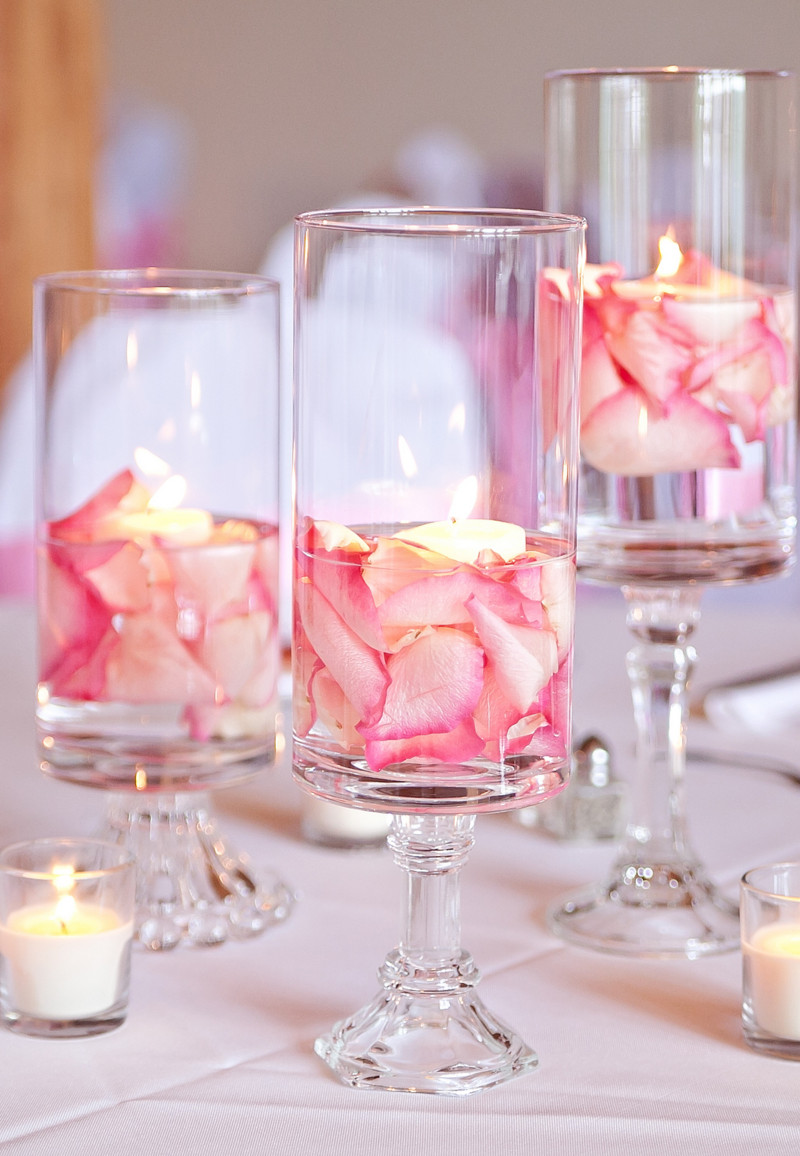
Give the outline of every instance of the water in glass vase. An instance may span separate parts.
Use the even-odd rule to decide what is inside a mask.
[[[214,517],[202,510],[150,510],[130,498],[138,483],[124,484],[113,482],[75,513],[53,524],[39,546],[39,679],[36,715],[43,769],[54,775],[103,787],[163,790],[234,781],[258,770],[274,758],[276,690],[279,657],[276,608],[277,528],[242,519]]]
[[[619,265],[591,266],[587,277],[581,394],[581,514],[579,532],[579,562],[583,578],[604,582],[661,585],[690,582],[742,582],[776,573],[790,564],[794,531],[795,298],[790,291],[756,286],[710,269],[701,256],[690,253],[674,279],[623,280]]]
[[[503,809],[536,801],[562,788],[569,754],[569,681],[571,668],[575,570],[574,557],[559,540],[525,535],[518,526],[469,520],[455,530],[462,549],[453,548],[447,524],[387,530],[386,534],[364,535],[338,523],[313,521],[303,529],[296,554],[294,666],[294,771],[323,796],[391,811]]]

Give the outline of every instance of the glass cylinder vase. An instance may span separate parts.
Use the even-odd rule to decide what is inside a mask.
[[[402,938],[380,968],[381,987],[376,998],[318,1040],[315,1049],[344,1081],[356,1086],[463,1096],[528,1072],[538,1061],[524,1041],[492,1015],[475,993],[479,973],[460,943],[459,873],[473,843],[474,813],[526,806],[557,794],[566,782],[569,767],[576,491],[577,382],[584,224],[580,219],[535,213],[410,209],[307,214],[297,220],[295,374],[294,774],[305,789],[322,800],[394,815],[388,843],[408,879]]]
[[[220,942],[231,925],[244,935],[260,928],[288,904],[259,892],[250,872],[226,851],[203,798],[201,808],[191,804],[192,793],[244,780],[274,762],[278,671],[278,285],[265,279],[234,274],[149,269],[54,274],[36,281],[34,338],[37,382],[38,570],[39,668],[36,715],[42,770],[59,778],[120,793],[111,808],[112,836],[130,845],[140,865],[139,929],[151,946],[171,946],[185,933],[195,942]],[[180,832],[194,839],[179,852],[172,841]],[[241,902],[247,915],[228,915]],[[191,883],[182,868],[195,863]]]

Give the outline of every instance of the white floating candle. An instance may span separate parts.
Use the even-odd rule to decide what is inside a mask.
[[[148,545],[155,539],[174,545],[187,546],[200,545],[208,541],[213,529],[213,519],[207,511],[191,508],[151,509],[119,516],[109,523],[105,536],[133,539],[143,545]]]
[[[473,564],[483,551],[492,551],[508,563],[526,552],[526,537],[523,528],[515,524],[501,521],[478,519],[450,519],[446,521],[425,524],[397,532],[394,536],[412,544],[428,549],[458,562]]]

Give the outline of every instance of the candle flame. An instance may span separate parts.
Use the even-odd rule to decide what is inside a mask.
[[[129,371],[135,369],[138,363],[138,338],[135,330],[131,330],[127,336],[126,347],[126,364]]]
[[[133,454],[135,463],[139,469],[145,476],[152,477],[167,477],[170,472],[170,468],[167,462],[151,451],[144,447],[139,446],[135,449]]]
[[[175,474],[165,480],[155,491],[147,503],[147,508],[151,510],[172,510],[180,506],[186,494],[187,488],[186,480],[181,475]]]
[[[401,435],[398,436],[398,451],[402,470],[406,478],[410,478],[416,475],[418,471],[418,467],[413,453],[406,439]]]
[[[676,275],[683,262],[683,254],[680,246],[674,238],[671,225],[666,234],[659,238],[659,246],[660,260],[655,272],[655,278],[666,278]]]
[[[458,402],[451,411],[448,421],[448,430],[451,432],[463,433],[466,425],[466,408],[463,402]]]
[[[57,891],[63,894],[71,892],[74,886],[74,879],[75,871],[73,866],[69,864],[54,864],[52,868],[53,884]]]
[[[57,901],[54,914],[56,920],[60,925],[61,931],[64,935],[69,933],[69,924],[74,919],[76,911],[76,901],[72,895],[63,895]]]
[[[470,475],[457,486],[451,505],[449,515],[450,521],[454,523],[460,520],[468,518],[475,506],[478,496],[478,478],[474,475]]]

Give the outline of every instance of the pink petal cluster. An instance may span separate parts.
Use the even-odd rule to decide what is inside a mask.
[[[301,531],[296,554],[294,676],[294,724],[297,734],[321,736],[326,746],[365,760],[375,773],[397,762],[464,764],[482,757],[497,762],[520,754],[567,757],[569,719],[569,690],[574,604],[574,564],[570,555],[553,556],[554,543],[540,543],[509,563],[485,550],[475,564],[460,563],[398,537],[361,538],[343,525],[308,522]]]
[[[587,266],[584,282],[584,321],[581,387],[581,452],[587,464],[612,474],[648,476],[660,472],[740,467],[741,458],[737,443],[763,441],[767,427],[788,421],[794,409],[793,347],[794,343],[793,301],[788,292],[778,296],[715,270],[697,253],[688,253],[675,276],[626,282],[620,265]]]
[[[277,577],[277,535],[252,523],[233,519],[210,525],[207,541],[183,545],[157,538],[126,537],[119,524],[125,515],[145,512],[150,493],[126,470],[113,478],[79,510],[47,527],[47,538],[40,550],[40,678],[51,698],[129,704],[176,704],[192,739],[249,737],[268,732],[278,673],[277,615],[275,597]]]

